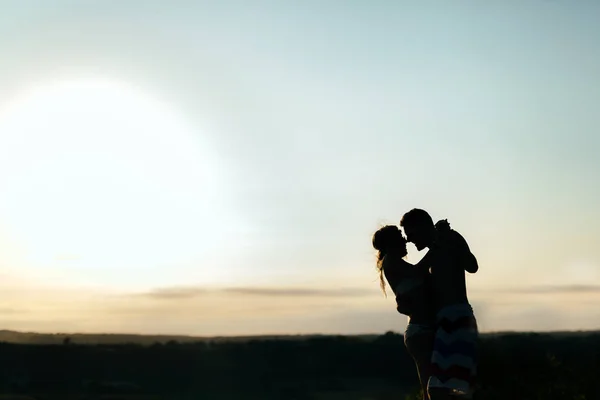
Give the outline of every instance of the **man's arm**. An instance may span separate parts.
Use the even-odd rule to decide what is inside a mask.
[[[475,273],[479,270],[477,259],[472,253],[465,239],[457,231],[453,231],[452,239],[453,245],[457,252],[459,259],[460,265],[462,265],[465,270],[470,273]]]

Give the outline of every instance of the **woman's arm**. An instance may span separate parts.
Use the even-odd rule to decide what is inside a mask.
[[[409,298],[406,296],[402,296],[404,295],[399,296],[397,295],[395,301],[396,299],[396,303],[397,307],[396,308],[398,312],[402,314],[410,317],[412,314],[412,308],[413,308]]]
[[[433,259],[433,251],[429,250],[425,255],[415,266],[419,270],[424,270],[428,272],[430,267],[431,267]]]
[[[393,274],[396,279],[417,278],[422,278],[429,270],[428,260],[425,260],[424,265],[420,262],[416,264],[412,264],[408,262],[401,256],[393,256],[388,259],[389,271],[394,273]]]
[[[415,265],[417,272],[422,276],[429,273],[432,266],[439,262],[440,257],[444,255],[445,251],[446,250],[438,246],[433,246],[435,247],[430,248],[423,258]]]

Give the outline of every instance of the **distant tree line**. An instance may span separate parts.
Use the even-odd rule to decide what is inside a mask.
[[[68,393],[93,393],[153,394],[172,399],[253,399],[316,399],[316,394],[337,393],[347,392],[350,400],[354,392],[374,392],[373,399],[387,399],[383,393],[398,394],[417,391],[417,377],[413,362],[405,350],[402,335],[389,332],[373,339],[348,336],[330,336],[307,338],[251,340],[246,342],[232,341],[181,343],[174,341],[146,346],[137,344],[109,345],[80,345],[75,341],[65,339],[62,345],[25,345],[0,343],[0,393],[19,393],[48,399],[61,397]],[[479,391],[478,398],[490,400],[501,399],[536,400],[600,400],[600,333],[583,335],[515,334],[483,336],[480,342]]]

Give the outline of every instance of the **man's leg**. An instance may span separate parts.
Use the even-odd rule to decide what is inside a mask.
[[[433,385],[429,388],[431,400],[444,399],[469,399],[472,391],[472,382],[476,373],[477,360],[476,353],[478,334],[477,324],[470,305],[461,303],[443,308],[438,315],[439,323],[438,333],[441,342],[450,343],[462,342],[462,346],[441,346],[433,353],[432,366],[435,372],[432,377]],[[446,388],[444,382],[452,382],[452,389]],[[450,365],[449,361],[461,359],[459,363]]]

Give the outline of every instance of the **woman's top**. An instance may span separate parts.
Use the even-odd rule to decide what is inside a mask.
[[[396,297],[397,309],[400,313],[409,316],[410,323],[418,323],[423,324],[434,323],[435,319],[435,310],[431,287],[431,277],[424,269],[420,269],[407,262],[400,256],[393,254],[389,254],[384,257],[382,268],[386,279]]]

